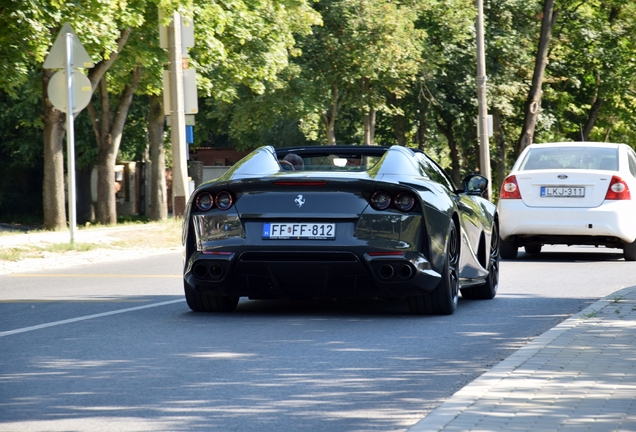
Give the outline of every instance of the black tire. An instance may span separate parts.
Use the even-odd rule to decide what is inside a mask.
[[[496,295],[498,289],[500,256],[500,240],[499,236],[498,223],[495,223],[492,232],[488,268],[489,273],[485,283],[483,285],[467,288],[461,290],[462,297],[466,299],[483,300],[493,299]]]
[[[501,240],[500,248],[501,254],[501,258],[506,259],[516,259],[518,254],[518,248],[514,241]]]
[[[542,246],[540,243],[535,243],[533,244],[529,244],[524,246],[525,252],[529,254],[538,254],[541,252]]]
[[[454,313],[457,307],[459,294],[459,266],[460,250],[459,235],[453,220],[451,220],[446,251],[446,257],[442,273],[442,277],[437,287],[428,294],[408,297],[407,299],[410,311],[415,314],[438,315],[449,315]]]
[[[229,312],[234,310],[237,306],[239,299],[238,297],[218,296],[203,294],[196,291],[186,282],[184,280],[184,289],[186,301],[191,310],[197,312]]]
[[[623,247],[624,257],[625,261],[636,261],[636,239],[634,242],[630,243],[625,243]]]

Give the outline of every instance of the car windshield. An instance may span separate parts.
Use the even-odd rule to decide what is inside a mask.
[[[301,155],[303,163],[301,169],[295,164],[295,170],[312,171],[322,171],[357,172],[366,171],[374,167],[381,158],[381,156],[373,155],[347,154],[323,154],[319,155]],[[290,160],[293,159],[288,156],[286,157]]]
[[[614,171],[618,170],[618,152],[616,148],[596,147],[583,147],[568,146],[564,147],[537,147],[530,150],[521,164],[519,170],[566,169],[586,169]]]

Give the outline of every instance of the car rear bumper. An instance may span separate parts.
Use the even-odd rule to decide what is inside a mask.
[[[594,208],[563,208],[529,207],[523,204],[522,200],[503,200],[499,202],[500,233],[502,240],[508,240],[517,236],[529,236],[614,237],[626,243],[632,243],[636,238],[636,204],[632,201],[605,201],[601,206]]]
[[[185,282],[198,292],[236,297],[263,298],[301,298],[324,297],[346,298],[357,297],[399,297],[423,294],[434,289],[439,283],[440,275],[432,269],[429,262],[419,253],[410,252],[395,256],[371,256],[361,251],[327,251],[296,250],[280,251],[252,249],[232,252],[228,255],[211,255],[200,252],[193,253],[187,263],[184,275]]]

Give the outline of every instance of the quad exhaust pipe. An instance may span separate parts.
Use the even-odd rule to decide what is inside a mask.
[[[410,279],[414,275],[414,271],[413,267],[409,264],[382,264],[378,269],[378,275],[380,279],[387,281],[391,279],[396,275],[399,279],[404,280]]]
[[[220,264],[214,263],[208,266],[202,263],[198,263],[193,266],[192,272],[197,279],[205,280],[208,279],[220,279],[224,275],[225,271],[224,267]]]

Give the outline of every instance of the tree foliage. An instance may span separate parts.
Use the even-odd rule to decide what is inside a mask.
[[[168,66],[166,52],[158,46],[158,9],[168,16],[175,9],[194,19],[195,45],[189,52],[189,63],[198,73],[199,103],[195,134],[196,146],[230,146],[247,150],[264,144],[293,145],[370,142],[416,146],[435,154],[457,181],[465,174],[479,169],[478,158],[474,5],[464,0],[269,0],[64,0],[22,0],[0,4],[0,151],[3,174],[23,169],[51,171],[50,158],[62,151],[62,146],[41,145],[64,136],[64,116],[47,107],[45,83],[51,73],[41,66],[63,23],[70,22],[97,66],[88,74],[96,91],[90,109],[76,118],[77,165],[82,169],[97,164],[99,142],[122,143],[110,148],[116,160],[138,159],[147,154],[150,102],[162,94],[162,70]],[[563,0],[555,3],[556,18],[551,34],[534,137],[535,143],[556,140],[590,140],[635,143],[636,136],[636,4],[631,0]],[[524,124],[524,104],[530,91],[545,0],[484,0],[489,111],[495,117],[495,135],[490,144],[495,181],[501,180],[515,153],[515,145]],[[114,123],[132,83],[134,92],[119,131],[103,127]],[[0,204],[12,202],[7,191],[14,184],[0,178]],[[155,112],[152,137],[161,138],[160,122]],[[43,187],[28,193],[48,196],[46,174]],[[54,166],[58,175],[64,164],[57,155]]]

